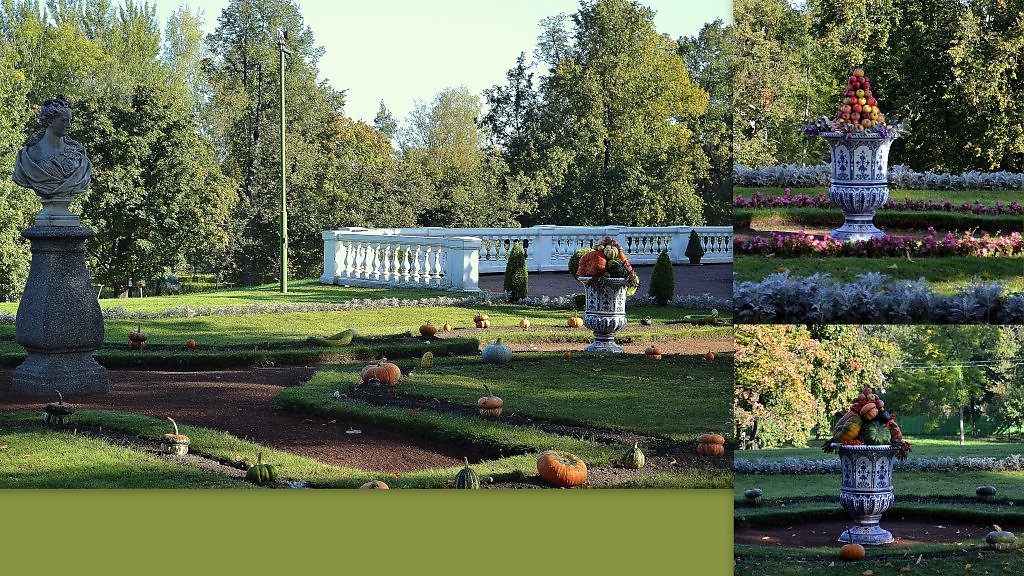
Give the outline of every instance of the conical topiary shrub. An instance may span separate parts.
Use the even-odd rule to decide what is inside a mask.
[[[674,279],[671,261],[667,251],[662,251],[657,260],[652,273],[649,291],[649,295],[653,297],[660,306],[665,306],[674,294]]]
[[[684,253],[689,259],[691,264],[698,264],[701,258],[705,253],[701,240],[696,231],[691,229],[687,247]]]
[[[504,291],[509,294],[510,301],[517,301],[527,296],[528,290],[528,274],[525,253],[517,241],[513,246],[508,257],[504,278]]]

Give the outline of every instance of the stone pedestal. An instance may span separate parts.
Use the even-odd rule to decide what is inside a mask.
[[[65,394],[105,393],[109,387],[109,378],[105,368],[96,362],[91,353],[102,345],[104,333],[102,316],[85,262],[85,241],[95,235],[92,230],[78,226],[35,226],[21,233],[31,242],[32,258],[28,280],[19,305],[16,323],[16,341],[27,349],[28,357],[14,372],[12,390],[17,393],[48,396],[58,389]]]

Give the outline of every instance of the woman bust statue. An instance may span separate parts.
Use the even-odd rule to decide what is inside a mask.
[[[20,186],[32,189],[40,198],[43,208],[36,218],[36,226],[79,226],[79,217],[67,210],[74,196],[85,192],[90,186],[92,165],[83,146],[66,135],[72,120],[71,103],[63,97],[45,100],[41,107],[38,118],[41,129],[28,139],[17,155],[13,181]]]

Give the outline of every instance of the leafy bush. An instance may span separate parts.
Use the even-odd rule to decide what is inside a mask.
[[[876,272],[859,275],[856,281],[844,284],[833,280],[829,274],[817,274],[805,277],[790,276],[789,271],[770,275],[760,281],[745,281],[734,284],[735,321],[743,323],[918,323],[969,324],[973,323],[1016,324],[1024,322],[1024,292],[1009,293],[1002,284],[974,282],[951,295],[934,293],[923,277],[915,282],[896,280]]]
[[[508,256],[506,268],[504,275],[504,291],[509,294],[509,300],[513,302],[519,301],[527,296],[528,290],[528,273],[525,254],[519,242],[515,242]]]
[[[659,256],[653,269],[651,279],[649,290],[649,295],[653,297],[659,306],[665,306],[672,298],[674,294],[674,279],[671,260],[667,252],[663,250]]]

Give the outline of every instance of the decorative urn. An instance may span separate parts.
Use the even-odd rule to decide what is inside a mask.
[[[857,241],[886,236],[883,232],[874,225],[873,220],[876,211],[886,203],[889,197],[887,181],[888,151],[896,137],[891,131],[846,133],[840,132],[825,132],[820,134],[829,144],[831,151],[831,182],[829,190],[829,199],[842,210],[845,220],[843,225],[830,232],[831,237],[841,241]]]
[[[594,333],[594,342],[583,350],[590,352],[604,352],[621,353],[625,351],[615,341],[615,333],[627,325],[625,309],[629,280],[625,278],[589,277],[581,276],[577,279],[585,286],[586,310],[583,320],[584,325]]]
[[[855,525],[840,535],[839,541],[867,545],[880,545],[894,542],[892,534],[879,526],[880,518],[891,506],[894,501],[892,474],[899,449],[893,446],[847,445],[833,443],[832,447],[839,453],[842,473],[842,484],[840,498],[841,505],[852,518]]]

